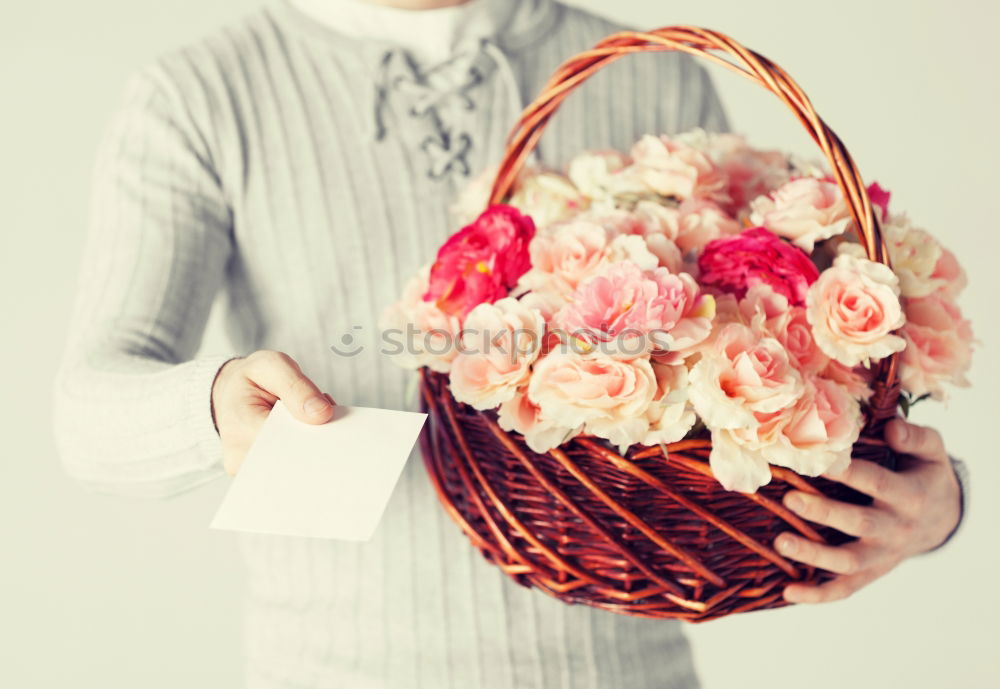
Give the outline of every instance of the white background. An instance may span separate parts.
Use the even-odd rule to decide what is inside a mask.
[[[89,173],[97,139],[129,71],[158,53],[194,39],[257,4],[240,0],[92,0],[88,2],[4,3],[0,20],[0,206],[3,393],[0,414],[0,687],[100,688],[237,687],[240,682],[240,566],[232,538],[206,529],[224,488],[222,482],[168,502],[136,502],[87,494],[61,474],[50,437],[50,380],[61,349],[85,224]],[[995,438],[998,265],[998,61],[993,45],[999,15],[994,7],[974,1],[848,0],[821,4],[799,0],[620,1],[611,4],[590,0],[581,4],[645,28],[689,22],[725,31],[784,66],[808,91],[823,116],[847,142],[866,176],[892,188],[893,202],[948,242],[972,277],[963,303],[981,342],[973,372],[976,388],[956,394],[949,406],[923,404],[915,418],[941,429],[953,454],[968,459],[976,492],[962,534],[943,551],[914,560],[845,603],[739,616],[690,629],[706,688],[964,687],[1000,687],[997,624],[998,461]],[[776,101],[728,72],[716,71],[716,79],[735,126],[758,143],[809,151],[808,142]]]

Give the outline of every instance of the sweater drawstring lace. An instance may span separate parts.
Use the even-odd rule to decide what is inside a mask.
[[[429,120],[432,130],[419,145],[428,160],[427,176],[435,180],[442,180],[454,175],[469,176],[471,172],[468,158],[473,146],[472,135],[461,126],[463,120],[468,124],[468,114],[478,107],[472,92],[486,80],[480,56],[486,56],[495,64],[506,89],[512,125],[521,112],[522,102],[517,82],[506,55],[490,41],[483,39],[472,49],[461,52],[423,71],[408,53],[398,48],[389,49],[382,56],[376,81],[374,117],[375,141],[382,141],[387,135],[386,111],[391,97],[397,93],[407,106],[405,111],[408,117]]]

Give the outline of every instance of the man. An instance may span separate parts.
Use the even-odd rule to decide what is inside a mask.
[[[332,416],[333,398],[352,405],[406,407],[409,377],[368,347],[353,357],[335,356],[328,346],[356,333],[374,333],[377,316],[452,230],[447,209],[470,175],[499,158],[507,128],[560,61],[621,27],[550,0],[407,1],[391,7],[351,0],[299,0],[275,4],[196,44],[159,60],[135,76],[99,155],[91,230],[73,333],[58,385],[58,439],[68,471],[98,489],[144,496],[170,495],[237,469],[269,408],[279,398],[303,421],[322,424]],[[677,623],[629,618],[559,602],[515,585],[483,560],[441,510],[418,461],[410,461],[372,543],[358,544],[263,536],[242,538],[249,578],[246,623],[248,686],[255,687],[628,687],[696,687],[688,646]],[[869,509],[800,496],[799,514],[862,537],[849,547],[824,548],[789,537],[787,556],[844,574],[825,588],[789,587],[789,600],[818,601],[844,596],[907,557],[941,543],[959,520],[959,489],[940,440],[932,431],[897,423],[888,437],[895,448],[921,458],[910,471],[896,475],[857,461],[841,480],[878,498]],[[598,75],[563,107],[539,148],[542,160],[554,165],[585,148],[624,148],[644,133],[726,128],[725,116],[705,71],[686,55],[638,55]],[[225,295],[228,330],[241,358],[194,358],[212,301],[220,290]]]

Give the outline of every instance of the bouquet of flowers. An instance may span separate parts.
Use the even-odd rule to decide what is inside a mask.
[[[627,457],[631,447],[667,444],[693,437],[711,437],[710,467],[716,479],[728,490],[751,493],[770,481],[772,464],[810,477],[846,467],[864,424],[874,366],[891,355],[898,355],[903,407],[926,397],[944,398],[947,385],[966,385],[973,337],[956,301],[966,278],[954,255],[904,214],[889,210],[890,193],[873,183],[867,193],[877,209],[890,267],[870,260],[852,232],[854,221],[841,189],[822,167],[775,151],[752,149],[742,136],[695,131],[675,136],[645,136],[627,153],[603,151],[579,154],[564,171],[522,171],[507,204],[487,205],[489,174],[473,183],[454,207],[463,225],[440,249],[434,261],[409,282],[400,301],[386,311],[382,324],[419,333],[402,365],[447,374],[453,398],[477,410],[494,412],[500,428],[520,434],[529,449],[541,455],[580,436],[601,439]]]

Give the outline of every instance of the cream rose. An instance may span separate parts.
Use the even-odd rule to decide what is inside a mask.
[[[851,222],[850,211],[839,187],[834,182],[808,177],[791,180],[769,195],[758,197],[751,202],[751,221],[790,241],[808,253],[812,252],[816,242],[839,235],[849,227]]]
[[[606,261],[606,252],[609,240],[607,231],[596,223],[584,220],[575,220],[551,228],[547,231],[540,232],[530,241],[529,250],[532,267],[520,280],[519,289],[546,291],[569,296],[581,281],[595,274]]]
[[[662,196],[686,199],[696,196],[711,198],[724,198],[724,181],[714,165],[702,151],[678,140],[663,136],[646,135],[635,144],[631,151],[635,173],[648,189]]]
[[[807,380],[805,391],[801,398],[783,414],[785,418],[775,442],[762,447],[763,457],[772,464],[787,467],[805,476],[816,476],[829,471],[842,471],[850,462],[852,449],[864,424],[859,402],[842,386],[830,380],[814,377]]]
[[[696,412],[711,430],[748,428],[757,425],[756,413],[772,413],[789,405],[803,393],[803,382],[800,374],[794,367],[785,348],[776,340],[741,323],[730,323],[721,327],[711,344],[701,350],[701,357],[690,371],[690,398]]]
[[[743,228],[716,203],[700,199],[690,199],[683,202],[678,209],[679,221],[675,242],[684,254],[701,251],[709,242],[724,236],[739,234]]]
[[[614,443],[624,453],[630,445],[641,442],[649,430],[650,424],[646,414],[658,390],[656,377],[648,358],[624,360],[595,355],[584,356],[571,352],[556,352],[549,354],[538,361],[530,378],[528,393],[531,402],[538,407],[540,414],[552,423],[568,428],[584,427],[585,431]]]
[[[935,238],[923,229],[913,226],[908,217],[904,215],[891,217],[889,222],[882,226],[882,235],[887,247],[893,270],[899,278],[901,297],[924,297],[945,286],[945,281],[933,275],[942,255],[942,248]]]
[[[802,475],[817,476],[825,472],[842,470],[849,464],[852,450],[864,423],[859,403],[845,388],[832,381],[817,377],[808,377],[804,381],[801,395],[791,404],[775,412],[755,414],[756,424],[745,428],[713,430],[713,448],[709,458],[713,473],[726,489],[752,493],[770,481],[770,464],[787,467]]]
[[[480,410],[491,409],[511,399],[528,377],[531,365],[538,358],[545,329],[545,323],[539,311],[529,308],[514,298],[504,298],[492,304],[484,303],[474,308],[466,317],[462,333],[460,350],[452,362],[450,377],[450,388],[455,399]]]
[[[404,287],[402,298],[383,312],[379,324],[383,331],[392,330],[407,333],[414,329],[420,333],[402,351],[394,361],[404,368],[416,369],[425,366],[435,371],[446,373],[450,371],[451,363],[457,352],[455,345],[460,333],[462,324],[460,319],[443,311],[432,301],[424,301],[423,297],[427,290],[430,267],[425,265]]]
[[[543,454],[565,442],[581,430],[558,425],[543,417],[538,407],[532,403],[525,388],[520,388],[511,399],[500,405],[498,412],[498,424],[503,430],[516,432],[521,434],[529,448],[536,453]]]
[[[887,266],[842,253],[808,290],[806,301],[807,316],[817,344],[826,355],[846,366],[866,365],[903,349],[906,341],[891,333],[903,325],[905,320],[899,298],[898,278]]]
[[[688,384],[688,370],[683,364],[667,365],[652,360],[651,365],[656,378],[657,389],[646,414],[649,424],[649,429],[642,441],[645,445],[674,442],[682,439],[693,427],[697,418],[689,403]]]

